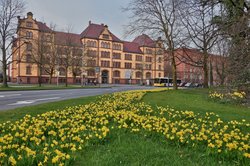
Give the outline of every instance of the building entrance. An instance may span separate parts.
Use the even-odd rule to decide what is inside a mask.
[[[109,72],[106,70],[104,70],[104,72],[103,70],[101,75],[102,81],[100,81],[104,84],[107,84],[108,82]]]

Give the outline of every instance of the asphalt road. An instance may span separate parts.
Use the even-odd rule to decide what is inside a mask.
[[[48,102],[64,100],[69,99],[81,97],[92,96],[104,94],[121,91],[140,89],[150,89],[154,87],[139,86],[121,85],[120,86],[116,86],[103,88],[81,89],[77,89],[55,90],[45,90],[23,91],[4,91],[0,92],[0,111],[7,110],[20,107],[39,104]]]

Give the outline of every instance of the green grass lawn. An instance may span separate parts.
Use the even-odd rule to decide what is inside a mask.
[[[187,89],[189,90],[168,91],[164,92],[152,93],[147,94],[144,98],[143,101],[152,105],[153,106],[162,106],[164,107],[169,106],[174,108],[178,110],[185,110],[192,111],[196,113],[204,114],[207,112],[213,112],[221,116],[222,119],[227,120],[240,120],[245,119],[249,121],[250,121],[250,108],[245,107],[237,105],[225,104],[217,103],[212,101],[208,99],[208,90],[200,89]]]
[[[214,166],[221,165],[249,165],[249,163],[240,163],[239,161],[231,160],[224,160],[218,157],[209,155],[202,149],[195,149],[173,145],[165,141],[165,140],[162,136],[154,135],[147,133],[133,133],[123,130],[111,130],[109,136],[101,143],[92,143],[85,147],[83,151],[77,154],[75,162],[71,165],[169,165],[173,166],[186,165],[200,165]],[[208,92],[209,91],[200,89],[201,90],[181,90],[175,91],[169,90],[169,91],[149,93],[144,96],[143,101],[153,106],[169,106],[174,108],[177,110],[188,110],[203,114],[206,112],[214,112],[219,115],[224,120],[242,120],[243,118],[250,122],[250,108],[226,104],[215,103],[209,100],[207,96]],[[97,97],[88,97],[84,98],[74,99],[33,106],[20,108],[4,112],[0,112],[0,123],[9,120],[16,120],[21,118],[26,114],[30,114],[33,116],[52,110],[62,109],[68,106],[83,104],[86,104],[97,99]]]

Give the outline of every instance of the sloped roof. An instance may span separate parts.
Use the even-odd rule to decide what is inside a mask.
[[[152,40],[148,35],[144,34],[143,34],[139,36],[134,39],[133,42],[140,44],[139,45],[139,46],[154,47],[155,47],[155,43],[156,45],[155,41]]]
[[[66,45],[71,44],[77,46],[82,46],[81,38],[79,34],[68,33],[64,32],[55,32],[55,40],[56,44],[61,45]]]
[[[43,32],[53,32],[53,30],[52,30],[44,23],[37,21],[36,22],[38,26],[38,29]]]
[[[123,51],[126,52],[131,53],[135,53],[142,54],[142,52],[138,43],[133,42],[129,42],[125,41],[123,42],[124,44]]]
[[[81,38],[89,38],[98,39],[101,34],[104,30],[105,29],[105,25],[104,24],[98,25],[100,24],[96,24],[90,23],[89,25],[80,35]],[[109,31],[109,32],[111,35],[113,41],[118,42],[122,42],[121,40]]]

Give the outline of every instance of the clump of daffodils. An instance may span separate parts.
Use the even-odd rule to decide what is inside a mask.
[[[221,93],[214,91],[215,92],[210,92],[209,94],[209,98],[215,101],[218,101],[224,103],[242,103],[246,97],[246,93],[242,91],[241,92],[237,91],[230,93]]]
[[[246,120],[225,122],[217,115],[213,113],[207,113],[203,116],[190,111],[182,111],[167,107],[168,108],[158,107],[154,108],[147,104],[140,101],[143,96],[150,90],[145,91],[137,91],[121,92],[102,96],[98,101],[89,104],[70,107],[61,110],[48,112],[34,117],[27,115],[22,119],[14,122],[7,122],[0,124],[0,165],[70,165],[71,161],[74,160],[77,152],[81,151],[93,141],[102,143],[107,137],[111,131],[114,132],[121,129],[124,129],[132,133],[143,132],[147,132],[164,136],[165,140],[177,145],[193,147],[201,147],[207,149],[207,152],[218,155],[222,157],[227,156],[238,159],[238,161],[249,161],[250,157],[250,135],[249,131],[250,125]]]

